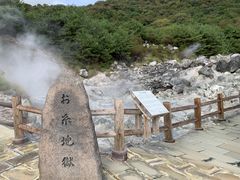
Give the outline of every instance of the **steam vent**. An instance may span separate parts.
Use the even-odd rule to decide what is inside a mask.
[[[148,0],[87,0],[83,1],[73,0],[59,0],[55,1],[45,0],[0,0],[0,180],[199,180],[240,180],[240,40],[240,1],[234,0],[223,1],[163,0],[156,1]]]

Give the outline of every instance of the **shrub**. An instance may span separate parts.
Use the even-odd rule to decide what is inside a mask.
[[[229,45],[238,39],[235,37],[229,38],[225,35],[223,30],[219,27],[214,25],[192,24],[173,24],[168,26],[160,28],[147,27],[143,33],[143,38],[151,42],[167,45],[170,44],[174,46],[180,47],[181,50],[191,45],[200,42],[201,46],[197,52],[199,54],[209,56],[214,55],[220,53],[228,53],[232,51],[237,49],[237,43],[235,42],[233,46]],[[233,35],[234,33],[232,32],[228,35]],[[240,35],[236,33],[236,36]]]

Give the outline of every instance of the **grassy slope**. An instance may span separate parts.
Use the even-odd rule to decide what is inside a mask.
[[[93,66],[97,64],[107,67],[114,60],[120,60],[128,61],[139,60],[149,54],[160,59],[171,58],[172,54],[163,48],[169,44],[180,47],[180,50],[194,43],[198,42],[202,45],[196,54],[201,54],[209,56],[220,53],[227,54],[227,53],[240,52],[240,0],[139,0],[109,0],[105,2],[101,2],[85,7],[42,6],[34,7],[24,5],[20,6],[28,21],[28,29],[36,30],[38,33],[46,35],[50,39],[52,44],[59,48],[65,58],[72,66],[84,66],[88,65]],[[144,40],[159,45],[159,47],[147,49],[142,47]]]
[[[240,28],[240,18],[239,20],[240,12],[240,4],[239,0],[227,0],[229,1],[221,0],[130,0],[109,0],[105,2],[100,2],[93,6],[88,7],[89,10],[98,17],[104,17],[114,21],[124,21],[128,20],[132,18],[146,25],[157,23],[161,19],[165,19],[168,23],[164,24],[167,25],[170,23],[183,23],[196,22],[212,24],[216,24],[220,26],[231,25],[236,26]]]

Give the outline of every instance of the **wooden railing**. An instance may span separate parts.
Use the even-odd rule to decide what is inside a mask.
[[[114,130],[105,132],[96,132],[97,138],[107,138],[114,137],[114,150],[120,152],[125,150],[124,141],[124,137],[134,135],[138,136],[142,136],[146,139],[150,137],[152,133],[153,134],[157,134],[163,132],[165,137],[164,141],[171,143],[175,142],[172,133],[172,129],[186,125],[191,123],[195,123],[195,130],[203,130],[202,125],[202,119],[213,116],[217,116],[219,121],[224,121],[224,112],[240,108],[240,94],[228,97],[224,97],[222,93],[218,94],[217,99],[205,102],[201,102],[200,98],[194,98],[194,104],[177,107],[171,107],[171,102],[164,102],[164,106],[169,110],[169,113],[163,116],[164,117],[163,126],[159,126],[159,117],[155,117],[149,120],[139,109],[130,109],[124,108],[123,101],[121,100],[114,100],[114,109],[105,109],[91,110],[92,116],[101,116],[110,115],[114,116]],[[41,115],[43,110],[33,107],[27,106],[23,106],[21,102],[21,97],[17,96],[14,96],[11,103],[7,102],[0,102],[0,106],[14,109],[13,110],[14,127],[15,139],[12,141],[16,144],[23,143],[26,139],[24,135],[24,131],[27,131],[33,133],[41,134],[42,129],[30,126],[29,124],[24,124],[24,121],[22,111],[29,112]],[[194,118],[173,123],[172,122],[172,114],[178,112],[185,111],[187,110],[194,110]],[[124,115],[135,115],[135,129],[124,129]],[[202,107],[205,107],[216,103],[217,107],[216,111],[206,114],[202,114]],[[239,104],[231,107],[224,108],[224,101],[228,101],[234,99],[238,99]]]

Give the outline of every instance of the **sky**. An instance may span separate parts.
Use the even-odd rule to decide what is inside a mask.
[[[95,4],[94,3],[100,0],[23,0],[23,2],[33,5],[40,4],[50,4],[48,5],[52,4],[50,5],[57,4],[72,5],[84,6],[83,5]]]

